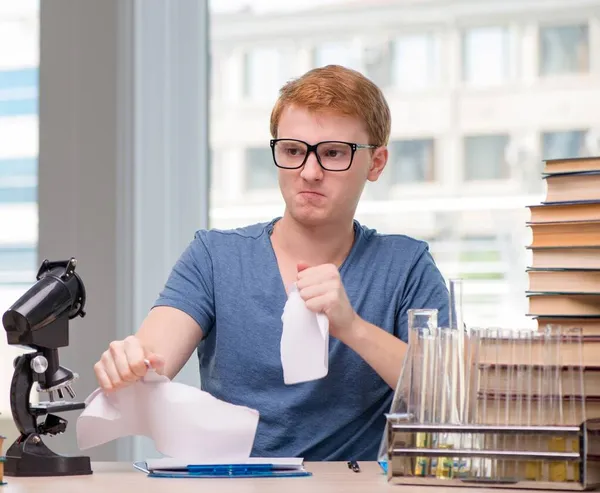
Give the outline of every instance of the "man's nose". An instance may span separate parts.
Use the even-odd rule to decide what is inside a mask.
[[[307,158],[307,160],[301,172],[301,177],[308,181],[317,181],[323,179],[323,170],[318,161],[315,153],[311,152]]]

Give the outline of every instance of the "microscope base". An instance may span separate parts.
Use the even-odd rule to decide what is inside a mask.
[[[92,474],[90,458],[86,456],[62,456],[55,453],[45,445],[38,434],[32,434],[16,440],[9,448],[6,453],[6,461],[4,465],[4,476],[27,477],[87,475]]]

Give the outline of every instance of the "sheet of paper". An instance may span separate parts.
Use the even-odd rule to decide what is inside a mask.
[[[325,377],[328,372],[329,350],[329,320],[324,314],[314,313],[307,308],[295,285],[293,285],[289,293],[282,316],[283,327],[280,348],[284,379],[285,384],[289,385],[319,379]]]
[[[223,463],[219,462],[211,461],[192,462],[181,459],[169,458],[157,458],[155,459],[147,459],[145,463],[148,470],[185,470],[190,465],[219,465]],[[278,469],[299,469],[303,467],[303,458],[263,457],[265,458],[249,457],[243,461],[243,465],[270,464]]]
[[[141,381],[112,393],[106,394],[98,388],[86,399],[86,407],[77,420],[76,431],[79,448],[83,450],[103,444],[120,437],[135,435],[150,437],[159,453],[172,458],[183,457],[187,460],[195,462],[212,461],[218,463],[229,463],[248,459],[252,449],[260,415],[256,410],[224,402],[197,388],[172,381],[151,371]]]

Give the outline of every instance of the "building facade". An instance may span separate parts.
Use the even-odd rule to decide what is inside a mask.
[[[280,85],[314,67],[332,63],[352,67],[366,74],[383,89],[392,111],[390,161],[379,182],[367,184],[356,218],[380,231],[407,234],[427,241],[445,277],[465,278],[465,308],[471,325],[519,326],[533,323],[525,315],[529,232],[525,224],[529,216],[526,206],[544,200],[545,188],[540,173],[544,158],[600,155],[600,1],[540,1],[397,0],[352,2],[291,13],[254,14],[251,10],[212,16],[212,108],[210,117],[212,150],[211,222],[215,227],[230,227],[268,219],[282,213],[282,203],[277,186],[277,174],[269,151],[269,116]]]

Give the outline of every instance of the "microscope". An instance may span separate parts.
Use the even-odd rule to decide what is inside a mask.
[[[91,474],[90,458],[85,456],[66,456],[58,455],[45,445],[42,439],[44,435],[51,436],[66,432],[67,420],[52,413],[57,413],[85,408],[85,403],[65,400],[65,391],[72,400],[76,396],[70,384],[79,376],[59,364],[58,349],[69,345],[69,320],[79,316],[83,317],[86,298],[83,282],[75,270],[77,261],[73,258],[63,261],[43,261],[36,276],[37,282],[3,314],[2,323],[6,331],[8,344],[24,347],[31,350],[15,358],[13,375],[10,388],[10,403],[12,415],[20,435],[6,452],[5,476],[62,476]],[[48,400],[33,405],[30,401],[30,395],[35,384],[39,393],[48,393]]]

